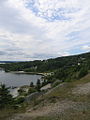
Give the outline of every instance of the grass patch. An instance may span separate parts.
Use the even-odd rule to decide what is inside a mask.
[[[67,99],[76,101],[74,100],[77,100],[83,102],[81,101],[85,102],[86,101],[90,101],[90,95],[89,94],[87,95],[73,95],[72,93],[72,89],[78,85],[82,84],[82,85],[86,83],[90,82],[90,74],[87,75],[83,78],[79,80],[75,80],[71,82],[68,82],[62,85],[60,85],[53,89],[49,92],[43,96],[43,99],[47,99],[58,98],[60,100]]]
[[[12,109],[8,108],[10,109],[6,109],[0,110],[0,120],[7,120],[7,117],[9,119],[12,115],[16,113],[16,110]]]
[[[8,107],[0,110],[0,120],[10,120],[10,118],[14,115],[18,113],[25,113],[26,109],[26,106],[28,105],[24,104],[20,107]]]

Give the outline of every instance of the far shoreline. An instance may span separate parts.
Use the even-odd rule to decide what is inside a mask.
[[[5,73],[9,73],[18,74],[27,74],[36,75],[40,75],[45,76],[46,74],[47,73],[42,73],[34,72],[30,72],[18,71],[8,71]]]

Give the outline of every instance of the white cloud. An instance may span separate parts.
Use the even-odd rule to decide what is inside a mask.
[[[90,51],[90,46],[86,45],[85,45],[81,48],[84,50],[88,52]]]
[[[1,0],[0,9],[0,51],[4,51],[8,49],[6,58],[5,55],[1,56],[1,59],[9,59],[13,60],[16,59],[25,60],[38,59],[47,58],[52,57],[56,57],[62,55],[69,55],[74,47],[74,49],[75,49],[80,47],[80,51],[82,50],[80,46],[88,45],[90,42],[89,37],[90,39],[90,1],[88,0],[39,0],[7,0],[3,1]],[[15,55],[11,57],[9,53],[15,54]],[[33,3],[33,1],[36,3],[31,5],[31,1]],[[11,48],[12,52],[11,52],[9,48]],[[16,48],[16,50],[14,49],[12,48]],[[28,6],[26,5],[29,4]]]

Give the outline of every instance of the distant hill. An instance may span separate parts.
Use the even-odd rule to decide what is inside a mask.
[[[79,55],[75,55],[63,57],[54,58],[41,61],[42,60],[29,61],[25,62],[19,61],[0,61],[0,63],[12,63],[8,65],[13,67],[8,68],[11,70],[15,70],[13,71],[17,70],[21,70],[34,71],[43,72],[50,71],[63,67],[73,66],[78,64],[81,63],[81,64],[86,62],[86,63],[90,61],[89,58],[90,60],[90,52],[88,53],[81,54]]]
[[[14,63],[21,62],[23,61],[0,61],[0,63]]]
[[[78,55],[75,55],[63,57],[54,58],[45,60],[39,60],[24,62],[19,62],[13,61],[15,62],[10,61],[6,62],[8,64],[0,65],[0,66],[4,68],[6,72],[7,71],[20,71],[40,73],[54,73],[51,75],[49,74],[47,79],[50,79],[50,81],[54,81],[51,79],[59,79],[63,81],[66,80],[77,79],[81,77],[82,77],[87,74],[90,69],[90,52],[82,54]]]

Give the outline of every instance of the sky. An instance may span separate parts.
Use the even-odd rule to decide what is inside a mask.
[[[45,59],[71,55],[78,54],[86,52],[90,52],[90,0],[0,0],[0,61],[7,60],[18,61],[41,60]]]

